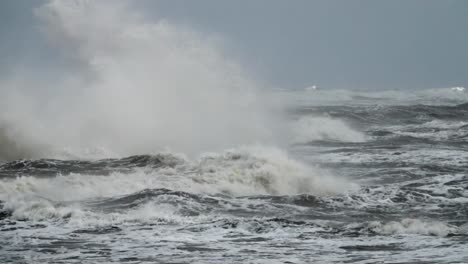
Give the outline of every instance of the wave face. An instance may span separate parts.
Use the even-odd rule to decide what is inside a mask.
[[[50,1],[36,11],[44,32],[73,67],[62,71],[54,82],[31,81],[27,72],[18,73],[22,80],[1,80],[5,91],[0,102],[0,263],[109,263],[113,262],[146,263],[271,263],[466,263],[468,236],[468,93],[459,87],[416,91],[388,91],[372,92],[314,89],[302,91],[261,91],[256,83],[244,73],[239,65],[226,58],[211,38],[162,20],[145,20],[130,3],[111,1]]]

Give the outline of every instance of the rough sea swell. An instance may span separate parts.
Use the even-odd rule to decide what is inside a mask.
[[[63,74],[51,83],[28,83],[26,72],[24,81],[10,80],[0,83],[5,92],[0,101],[0,263],[7,263],[274,263],[468,263],[468,223],[468,93],[462,89],[439,89],[408,92],[401,91],[367,92],[330,90],[260,92],[255,83],[244,75],[238,66],[225,59],[209,39],[164,21],[154,22],[143,20],[130,7],[105,1],[95,3],[52,1],[36,11],[47,33],[77,67]],[[37,95],[33,89],[41,89],[45,98]]]
[[[288,154],[278,149],[258,146],[244,147],[204,155],[193,159],[169,153],[133,156],[123,158],[66,160],[44,159],[11,161],[0,164],[1,236],[2,262],[30,263],[42,261],[63,263],[124,262],[189,262],[194,260],[215,263],[277,262],[370,263],[381,261],[388,263],[463,263],[468,261],[466,248],[468,241],[468,154],[467,149],[468,132],[466,104],[444,105],[386,105],[362,104],[357,100],[355,105],[295,107],[290,118],[296,122],[319,125],[352,124],[361,129],[349,133],[363,133],[356,140],[344,141],[339,132],[327,134],[323,127],[305,141],[291,143]],[[304,129],[303,124],[292,127]]]

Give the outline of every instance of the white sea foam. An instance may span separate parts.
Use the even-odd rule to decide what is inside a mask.
[[[388,152],[376,150],[368,153],[325,153],[311,157],[314,161],[319,163],[332,161],[336,163],[362,164],[363,163],[375,164],[380,163],[391,163],[400,164],[404,163],[425,165],[426,164],[430,164],[440,166],[459,167],[468,165],[468,154],[466,151],[457,149],[436,149],[429,147],[423,147],[425,148],[413,149],[404,149],[390,153],[395,155],[390,155]],[[439,158],[442,156],[446,158],[443,159]]]
[[[451,90],[457,92],[465,92],[465,87],[452,87]]]
[[[409,136],[419,138],[424,138],[436,140],[446,140],[452,138],[463,137],[467,135],[468,131],[467,126],[468,126],[468,122],[462,121],[440,120],[434,120],[421,124],[400,125],[390,126],[385,127],[385,129],[390,131],[394,134],[390,136],[398,135]]]
[[[386,235],[391,234],[417,234],[424,235],[445,236],[456,231],[458,229],[455,227],[441,222],[435,221],[424,221],[417,219],[411,219],[407,218],[409,219],[404,219],[398,222],[394,221],[386,223],[377,222],[371,222],[369,225],[370,229],[375,232]]]

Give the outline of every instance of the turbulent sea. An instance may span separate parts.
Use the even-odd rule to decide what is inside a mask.
[[[6,160],[0,163],[0,263],[323,263],[468,263],[468,96],[465,90],[447,88],[409,93],[402,91],[371,92],[329,91],[279,91],[275,94],[288,102],[288,117],[296,136],[286,147],[277,148],[258,145],[237,146],[224,151],[189,157],[179,153],[165,152],[116,158],[100,157],[72,159],[66,158],[53,159],[45,158]]]

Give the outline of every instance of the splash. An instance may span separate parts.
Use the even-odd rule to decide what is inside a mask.
[[[197,153],[208,150],[219,150],[236,145],[271,141],[275,127],[271,112],[255,82],[244,73],[239,65],[224,55],[221,48],[208,36],[172,24],[162,19],[151,20],[142,16],[129,2],[119,1],[50,1],[35,11],[45,35],[71,67],[57,72],[55,80],[31,83],[14,79],[1,84],[7,90],[0,105],[3,115],[0,120],[10,120],[8,131],[17,131],[7,136],[1,133],[2,144],[25,146],[5,158],[17,158],[23,156],[50,156],[53,151],[67,149],[74,153],[84,149],[103,148],[119,155],[154,152],[166,148],[185,153]],[[48,146],[38,153],[29,147],[29,141]],[[27,76],[28,72],[21,72],[14,76]]]

